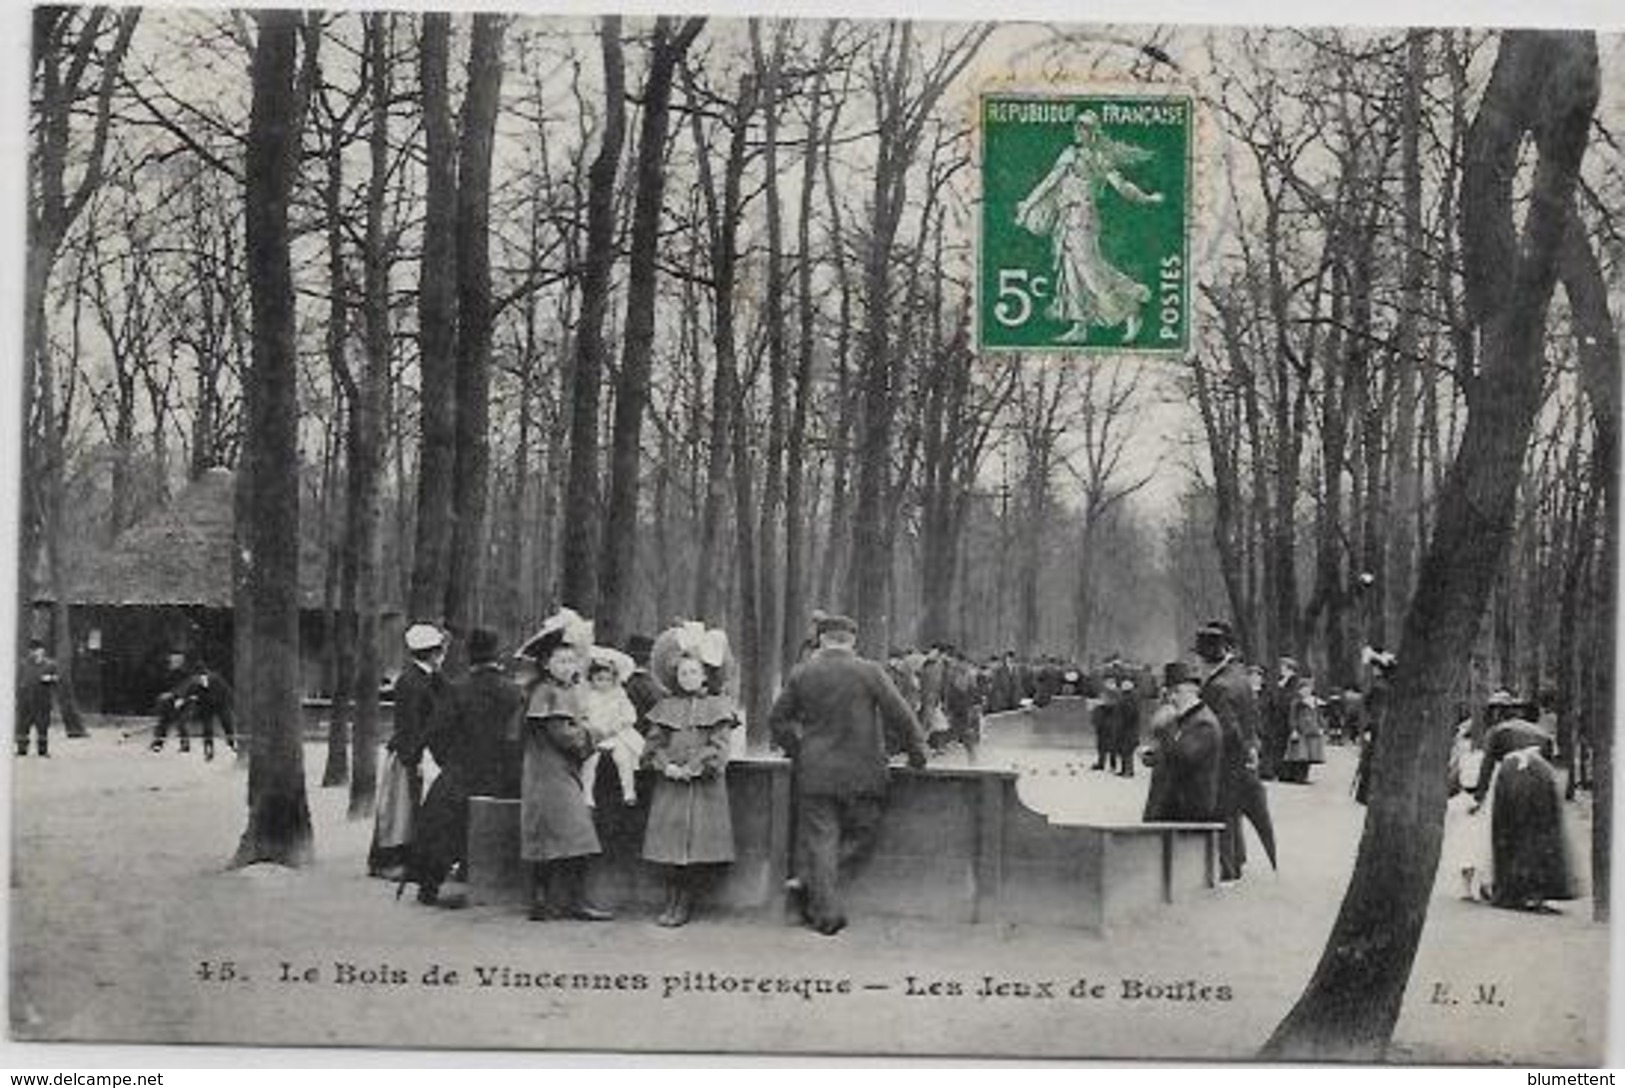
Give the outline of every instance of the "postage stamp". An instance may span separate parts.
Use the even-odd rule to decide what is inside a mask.
[[[1182,94],[1053,93],[989,93],[980,99],[982,208],[978,318],[983,349],[1181,353],[1189,346],[1189,185],[1194,99]]]

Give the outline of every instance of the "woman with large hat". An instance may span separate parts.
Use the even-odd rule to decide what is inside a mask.
[[[591,903],[585,890],[588,860],[602,851],[582,786],[581,766],[594,751],[578,686],[582,655],[593,645],[592,624],[566,608],[548,620],[540,631],[526,642],[517,655],[534,663],[539,673],[530,692],[523,727],[523,767],[521,785],[521,858],[529,864],[531,921],[565,918],[592,921],[611,921],[613,914]]]

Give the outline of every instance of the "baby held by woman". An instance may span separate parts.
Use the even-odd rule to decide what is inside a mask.
[[[586,674],[587,684],[582,700],[585,711],[585,725],[594,742],[595,750],[582,766],[582,781],[588,806],[594,805],[593,791],[600,757],[607,753],[615,766],[625,805],[632,806],[637,803],[635,775],[645,748],[644,738],[636,730],[637,713],[623,687],[624,678],[632,673],[632,660],[616,650],[593,647]]]

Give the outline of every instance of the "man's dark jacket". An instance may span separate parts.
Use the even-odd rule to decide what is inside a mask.
[[[411,767],[417,767],[436,721],[437,707],[444,696],[447,684],[440,672],[430,673],[410,659],[401,669],[393,690],[393,730],[389,746],[402,762]]]
[[[455,771],[469,796],[517,797],[522,753],[511,727],[521,715],[525,702],[523,691],[495,665],[474,665],[466,676],[448,685],[426,744],[442,771]]]
[[[769,726],[774,740],[794,761],[797,790],[806,795],[847,796],[883,793],[888,780],[887,729],[900,739],[912,765],[923,765],[926,759],[925,736],[920,723],[882,667],[843,648],[823,648],[793,670],[769,714]]]

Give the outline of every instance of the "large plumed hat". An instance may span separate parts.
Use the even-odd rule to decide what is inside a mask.
[[[432,624],[416,623],[407,628],[404,638],[408,650],[414,653],[432,650],[444,646],[445,638],[443,632]]]
[[[525,641],[516,655],[543,662],[561,645],[570,645],[585,651],[591,648],[594,642],[592,621],[583,618],[571,608],[564,608],[545,621],[541,629]]]

